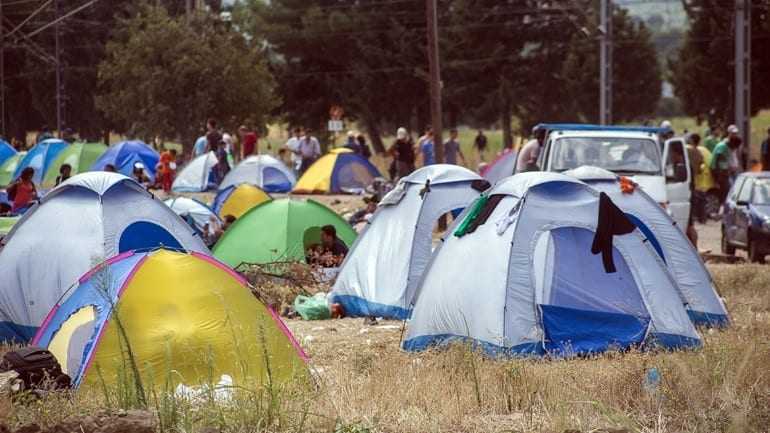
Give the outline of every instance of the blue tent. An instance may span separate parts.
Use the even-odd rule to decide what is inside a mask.
[[[13,156],[17,154],[17,151],[7,142],[1,139],[0,140],[0,164],[4,163],[8,159]]]
[[[91,171],[103,171],[106,165],[110,164],[114,165],[117,171],[129,177],[132,175],[134,165],[137,163],[142,163],[146,174],[151,181],[155,181],[156,167],[161,156],[156,151],[142,141],[135,140],[121,142],[109,147],[107,151],[92,165]]]
[[[40,184],[45,174],[60,152],[64,150],[69,144],[61,139],[50,138],[39,142],[31,149],[27,153],[18,165],[12,179],[17,179],[25,168],[30,167],[34,168],[35,172],[33,180],[36,184]]]

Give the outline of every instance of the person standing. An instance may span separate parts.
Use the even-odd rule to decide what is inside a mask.
[[[206,144],[206,148],[204,153],[208,153],[210,151],[217,151],[219,144],[222,139],[222,134],[218,131],[217,126],[217,121],[211,117],[207,122]]]
[[[721,126],[717,125],[707,130],[707,134],[703,142],[704,145],[710,153],[713,153],[714,149],[721,139]]]
[[[230,165],[228,159],[228,155],[226,149],[226,144],[224,140],[220,140],[217,147],[215,152],[217,159],[217,164],[214,165],[213,169],[216,174],[216,183],[220,183],[224,178],[230,170]]]
[[[241,144],[241,148],[240,159],[243,160],[250,156],[259,154],[258,139],[257,134],[245,125],[241,125],[238,130],[239,135]]]
[[[389,149],[389,153],[393,156],[395,163],[395,173],[390,173],[394,181],[411,174],[415,167],[415,154],[411,140],[406,129],[400,126],[397,131],[397,139]]]
[[[10,200],[12,200],[12,213],[18,213],[22,212],[28,208],[32,202],[38,198],[36,188],[33,179],[35,171],[33,167],[25,167],[22,171],[19,178],[7,189],[7,195]]]
[[[302,129],[296,126],[292,131],[292,135],[287,141],[284,146],[289,152],[292,165],[292,169],[296,172],[300,172],[299,171],[301,160],[298,155],[299,153],[299,148],[300,140],[303,134]]]
[[[730,125],[727,130],[728,131],[727,144],[729,152],[728,153],[728,165],[730,177],[730,184],[734,181],[738,174],[743,171],[742,146],[742,140],[739,135],[739,131],[738,127],[734,125]]]
[[[703,161],[698,175],[694,177],[695,191],[703,200],[701,209],[696,209],[701,213],[696,213],[696,217],[701,223],[705,223],[710,216],[707,212],[708,210],[706,206],[707,202],[708,194],[716,187],[712,176],[711,169],[712,154],[702,142],[696,148],[700,153]]]
[[[169,193],[173,183],[176,165],[176,149],[166,149],[160,156],[158,174],[160,185],[164,192]]]
[[[420,139],[418,143],[418,147],[422,157],[423,162],[423,166],[435,165],[435,157],[434,146],[435,148],[434,140],[434,136],[432,128],[427,128],[426,132]]]
[[[444,150],[445,162],[448,164],[452,164],[457,165],[458,155],[464,165],[466,162],[465,158],[460,148],[460,145],[458,141],[458,133],[457,129],[450,129],[450,135],[448,140],[444,144]]]
[[[516,163],[516,173],[528,171],[534,171],[538,169],[536,166],[540,151],[545,139],[546,130],[539,125],[532,128],[532,131],[534,138],[524,145],[519,152]]]
[[[705,197],[700,194],[695,188],[695,180],[700,176],[703,163],[703,157],[701,153],[697,148],[699,146],[701,139],[697,133],[693,133],[688,136],[686,149],[689,161],[692,180],[689,185],[690,189],[690,211],[686,233],[693,246],[697,247],[698,239],[698,235],[694,225],[696,216],[700,216],[704,213],[703,209],[705,205]]]
[[[305,173],[310,166],[321,156],[320,144],[317,139],[310,134],[309,131],[305,131],[305,135],[300,139],[298,152],[300,159],[300,167],[299,172],[300,176]]]
[[[770,170],[770,126],[767,131],[767,136],[761,144],[760,151],[760,162],[762,166],[762,170],[766,171]]]
[[[729,150],[727,141],[721,141],[714,147],[710,167],[715,182],[716,182],[719,195],[720,203],[723,203],[730,187],[729,162]]]
[[[474,141],[474,145],[477,151],[480,161],[483,162],[485,161],[485,153],[487,146],[488,141],[482,130],[478,130],[478,133]]]
[[[364,158],[368,160],[371,158],[372,154],[371,150],[363,134],[358,134],[356,138],[360,152],[360,155]]]

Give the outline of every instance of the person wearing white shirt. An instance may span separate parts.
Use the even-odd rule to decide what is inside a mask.
[[[307,133],[302,137],[300,138],[299,143],[298,154],[301,160],[299,174],[301,175],[319,158],[321,154],[319,141],[308,133]]]
[[[285,144],[285,148],[287,148],[290,152],[290,156],[292,167],[295,172],[299,171],[301,160],[298,156],[300,137],[302,136],[302,132],[300,128],[293,128],[292,135]]]

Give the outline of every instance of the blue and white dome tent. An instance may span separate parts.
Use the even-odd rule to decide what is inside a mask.
[[[159,153],[142,141],[137,140],[121,141],[113,145],[108,148],[91,167],[91,171],[103,171],[108,164],[112,164],[118,172],[131,177],[135,164],[140,163],[143,165],[145,174],[154,182],[156,174],[156,167],[159,161],[160,157]]]
[[[674,280],[653,248],[607,197],[574,178],[560,174],[535,172],[516,175],[499,183],[468,208],[434,255],[423,277],[403,349],[418,351],[456,341],[470,342],[491,356],[568,356],[635,347],[687,348],[700,346],[701,340],[683,305]],[[614,233],[616,227],[632,227],[626,234]],[[592,254],[593,246],[600,247],[601,255]]]
[[[174,249],[181,249],[209,254],[208,249],[192,228],[168,207],[133,180],[117,173],[90,172],[73,176],[46,195],[26,213],[3,240],[0,257],[0,340],[24,342],[30,339],[51,309],[72,284],[95,264],[123,252],[163,246]]]
[[[281,161],[269,155],[254,155],[246,158],[233,168],[224,178],[219,186],[219,192],[232,186],[236,186],[244,183],[256,186],[268,193],[283,193],[290,192],[296,183],[296,178],[293,172]]]
[[[409,317],[417,284],[432,255],[433,229],[438,218],[446,213],[465,208],[489,187],[489,183],[468,169],[454,165],[438,164],[420,168],[407,177],[401,179],[396,188],[384,197],[373,217],[356,241],[342,266],[331,294],[331,301],[342,304],[347,316],[365,316],[404,319]]]

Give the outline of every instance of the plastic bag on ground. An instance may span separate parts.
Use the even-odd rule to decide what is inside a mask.
[[[326,293],[318,293],[311,297],[300,295],[294,300],[294,308],[297,313],[299,313],[303,320],[325,320],[331,318],[331,313],[328,306]]]

